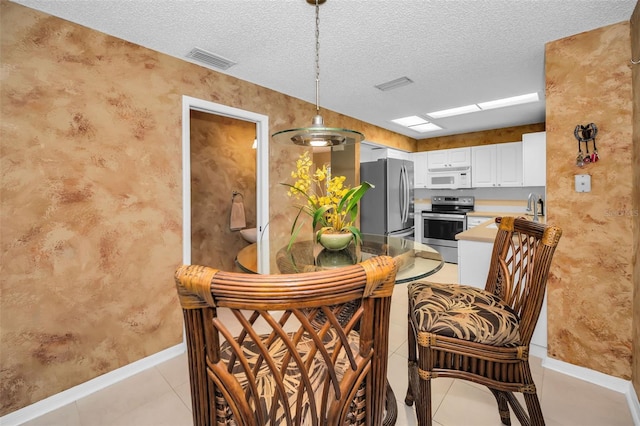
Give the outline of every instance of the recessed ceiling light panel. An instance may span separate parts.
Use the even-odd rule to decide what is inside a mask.
[[[492,109],[510,106],[522,104],[531,102],[535,102],[539,100],[539,97],[537,92],[506,98],[476,104],[483,110]]]
[[[480,111],[480,109],[476,104],[470,105],[448,109],[432,112],[425,114],[433,118],[441,118],[459,115]]]
[[[408,127],[428,123],[428,121],[420,117],[416,116],[407,116],[409,117],[405,117],[397,119],[391,120],[393,122],[400,125]]]
[[[423,133],[440,130],[443,128],[433,123],[426,123],[424,124],[417,125],[413,126],[410,126],[409,128],[418,132]]]

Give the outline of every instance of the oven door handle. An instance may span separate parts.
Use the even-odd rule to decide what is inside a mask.
[[[431,212],[427,213],[423,212],[421,217],[428,219],[453,219],[462,222],[464,222],[465,218],[465,215],[450,214],[442,213],[433,213]]]

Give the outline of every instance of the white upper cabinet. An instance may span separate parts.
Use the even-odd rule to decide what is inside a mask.
[[[523,186],[546,186],[546,132],[536,132],[538,133],[523,134],[522,149],[523,175]]]
[[[388,148],[387,151],[387,158],[393,158],[405,160],[411,160],[411,153],[404,151]]]
[[[471,148],[472,156],[472,187],[517,187],[522,186],[523,181],[522,168],[522,142],[507,143],[477,146]]]
[[[494,145],[485,145],[481,146],[475,146],[471,148],[472,154],[472,187],[491,187],[495,186],[496,178],[496,151]]]
[[[497,180],[498,186],[502,186],[517,187],[522,186],[523,180],[522,147],[522,142],[515,142],[511,143],[497,144]]]
[[[460,168],[468,168],[471,164],[471,148],[460,148],[432,151],[428,151],[428,170],[438,170]]]
[[[414,188],[427,188],[428,180],[428,158],[429,152],[417,152],[411,154],[411,159],[414,164]]]

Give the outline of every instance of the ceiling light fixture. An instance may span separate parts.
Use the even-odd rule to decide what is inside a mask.
[[[476,104],[483,110],[486,110],[510,106],[522,104],[524,103],[535,102],[539,100],[539,97],[537,92],[506,98],[504,98],[492,101],[480,103]]]
[[[393,122],[400,125],[408,127],[428,123],[428,121],[420,117],[416,116],[408,116],[402,118],[391,120]]]
[[[411,129],[418,132],[423,133],[440,130],[443,128],[433,123],[429,122],[430,123],[426,123],[408,127]]]
[[[470,113],[480,111],[480,109],[476,104],[470,105],[448,109],[432,112],[425,114],[433,118],[441,118]]]
[[[539,97],[537,92],[507,98],[499,99],[492,101],[475,104],[426,113],[426,115],[432,118],[443,118],[486,110],[511,106],[527,103],[539,101]]]
[[[443,128],[418,116],[408,116],[402,118],[391,120],[393,122],[418,132],[422,133],[439,130]]]
[[[319,77],[320,73],[319,58],[319,5],[327,0],[306,0],[306,2],[315,6],[315,12],[316,20],[315,24],[316,30],[315,34],[316,44],[316,114],[310,127],[285,130],[274,133],[272,137],[276,143],[285,144],[295,143],[296,145],[317,147],[322,146],[332,146],[346,144],[352,144],[361,142],[364,138],[363,134],[353,130],[325,127],[323,119],[320,114],[319,101]]]

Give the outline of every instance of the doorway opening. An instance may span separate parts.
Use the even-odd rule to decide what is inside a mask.
[[[233,177],[225,182],[226,173],[222,173],[219,179],[208,182],[198,182],[197,194],[192,194],[192,169],[203,170],[209,160],[207,156],[211,155],[232,157],[230,150],[238,148],[250,153],[254,138],[256,143],[255,156],[255,200],[250,200],[249,204],[255,207],[255,223],[253,217],[247,217],[247,225],[255,224],[259,241],[258,250],[258,272],[268,273],[268,242],[269,186],[268,159],[269,150],[268,123],[267,116],[183,95],[182,115],[183,239],[183,264],[193,264],[193,233],[194,229],[193,216],[195,209],[198,215],[209,206],[213,209],[228,212],[232,202],[234,188],[242,186],[242,182],[235,182]],[[224,146],[192,147],[192,122],[194,118],[203,123],[206,129],[207,122],[215,122],[217,128],[223,127],[232,128],[236,123],[234,134],[252,135],[252,139],[227,140]],[[192,203],[192,195],[207,197],[207,193],[212,194],[212,200],[200,200],[194,210]],[[222,222],[218,221],[211,226],[218,227],[218,231],[230,232],[227,225],[223,230]],[[197,237],[200,245],[208,246],[207,235]],[[193,165],[192,148],[196,148],[203,158],[197,157]],[[242,163],[234,164],[230,158],[225,167],[242,167]],[[220,220],[228,224],[229,218],[226,213]],[[232,238],[242,240],[238,232]],[[199,172],[199,178],[208,176]],[[218,268],[222,265],[211,265]],[[243,176],[239,171],[237,176]],[[195,225],[196,230],[201,225]],[[195,256],[202,259],[200,255]]]

